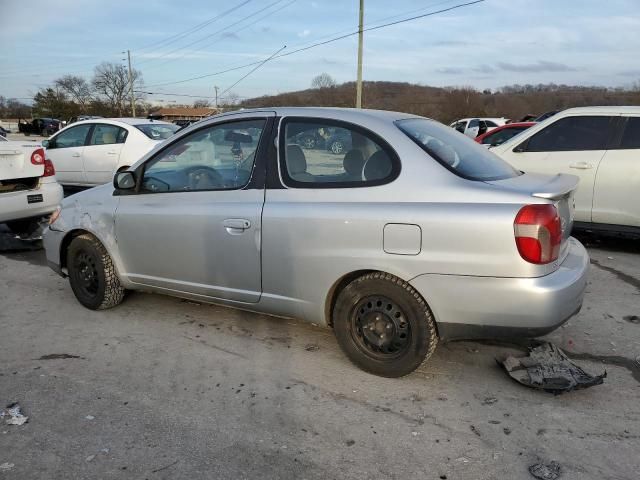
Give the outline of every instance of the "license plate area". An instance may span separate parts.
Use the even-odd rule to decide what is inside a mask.
[[[27,195],[27,200],[28,204],[38,203],[43,202],[43,195],[41,194],[34,194],[30,195]]]

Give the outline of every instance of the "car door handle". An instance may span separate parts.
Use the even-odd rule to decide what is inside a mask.
[[[109,155],[115,155],[118,153],[115,151],[110,151],[106,153]]]
[[[229,234],[239,234],[250,228],[251,224],[249,220],[245,219],[226,219],[223,221],[223,225]]]
[[[74,153],[73,152],[72,157],[79,157],[82,156],[78,153]]]
[[[577,162],[569,165],[570,168],[579,169],[591,169],[592,167],[592,165],[586,162]]]

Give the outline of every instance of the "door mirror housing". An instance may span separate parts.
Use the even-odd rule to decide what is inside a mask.
[[[41,142],[42,147],[47,148],[49,147],[50,143],[51,142],[47,139],[46,139]]]
[[[113,183],[115,189],[120,190],[133,190],[136,185],[136,180],[133,172],[127,171],[119,172],[115,174]]]

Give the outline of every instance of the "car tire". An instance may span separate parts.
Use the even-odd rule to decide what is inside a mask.
[[[344,153],[345,147],[344,142],[340,140],[336,140],[331,143],[330,148],[330,149],[334,154],[338,155]]]
[[[121,284],[112,260],[107,251],[100,241],[90,234],[83,234],[74,238],[71,242],[68,250],[67,263],[70,284],[77,299],[85,307],[94,310],[99,310],[113,307],[121,303],[124,297],[125,291]]]
[[[40,227],[39,218],[30,218],[26,219],[16,220],[5,223],[11,232],[24,238],[32,236],[38,229]]]
[[[332,316],[334,332],[339,345],[350,360],[356,365],[367,372],[384,377],[396,378],[410,374],[429,358],[435,350],[438,340],[436,325],[430,309],[422,297],[411,285],[397,277],[386,273],[374,272],[360,277],[354,280],[341,290],[337,297]]]

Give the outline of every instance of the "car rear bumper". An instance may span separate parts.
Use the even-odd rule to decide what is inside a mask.
[[[14,192],[0,193],[0,223],[10,221],[42,216],[47,215],[54,211],[63,199],[63,187],[54,180],[56,179],[42,178],[37,189],[27,190]]]
[[[589,266],[589,257],[584,247],[574,238],[570,238],[569,251],[563,262],[556,271],[546,276],[534,278],[506,278],[427,274],[418,276],[410,282],[428,302],[435,316],[440,336],[443,340],[506,337],[532,337],[546,334],[563,324],[580,310],[586,286]]]

